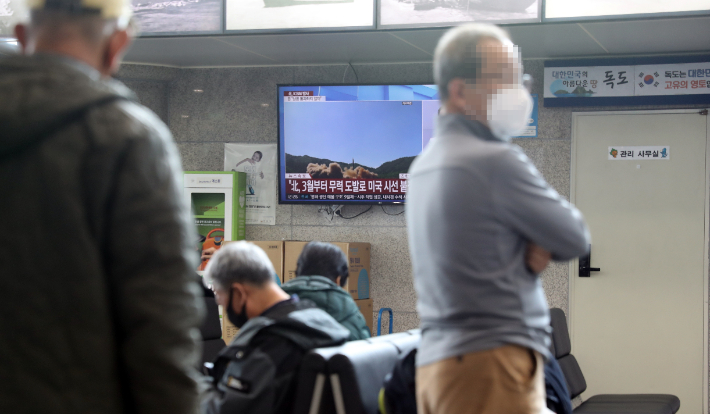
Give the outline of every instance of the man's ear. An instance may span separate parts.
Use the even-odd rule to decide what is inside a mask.
[[[337,276],[335,280],[335,282],[337,285],[342,287],[341,282],[341,278],[342,280],[341,276]]]
[[[105,50],[102,74],[107,77],[116,73],[120,66],[123,56],[132,42],[132,39],[127,30],[116,30],[109,38]]]
[[[232,306],[236,312],[241,312],[241,308],[242,308],[246,299],[246,291],[244,285],[240,283],[233,283],[231,286],[231,296],[230,300],[231,300],[230,306]]]
[[[32,47],[30,44],[29,34],[29,30],[30,30],[28,26],[23,24],[17,24],[14,29],[14,33],[21,47],[23,54],[28,55],[33,52]]]
[[[449,104],[462,111],[466,107],[465,90],[466,85],[464,79],[460,78],[454,78],[449,82],[447,87],[449,95],[448,100]]]

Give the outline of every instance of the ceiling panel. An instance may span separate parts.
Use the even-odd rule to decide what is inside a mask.
[[[193,38],[183,37],[181,38],[145,38],[137,39],[124,60],[128,63],[136,63],[166,65],[182,67],[217,66],[236,66],[271,65],[279,63],[273,60],[238,48],[219,40],[208,37]]]
[[[674,53],[687,52],[710,51],[710,17],[698,17],[696,18],[685,18],[627,21],[598,22],[582,24],[593,36],[613,54]]]
[[[552,58],[573,57],[606,54],[605,50],[594,41],[582,28],[575,24],[552,24],[548,25],[511,26],[506,28],[509,32],[514,43],[520,47],[524,58]]]
[[[281,64],[319,64],[353,62],[362,63],[428,61],[432,59],[431,55],[385,32],[347,32],[341,33],[264,35],[224,37],[224,41],[273,59]]]
[[[392,36],[398,37],[406,41],[423,49],[433,56],[434,50],[439,40],[448,29],[431,29],[409,30],[390,32]]]
[[[300,33],[172,38],[152,38],[138,39],[127,57],[126,62],[166,65],[182,67],[292,65],[362,63],[431,62],[436,44],[447,29],[412,29],[408,30],[329,33]],[[588,57],[606,55],[626,55],[680,53],[710,51],[710,17],[663,19],[639,21],[623,21],[518,25],[506,27],[515,43],[521,47],[524,58],[533,59]]]
[[[577,25],[572,23],[568,24],[540,25],[542,24],[508,26],[504,28],[510,32],[513,42],[521,47],[524,58],[546,58],[597,55],[606,53],[584,30]],[[422,48],[432,54],[440,37],[445,33],[446,29],[438,30],[417,30],[393,32],[394,35]]]

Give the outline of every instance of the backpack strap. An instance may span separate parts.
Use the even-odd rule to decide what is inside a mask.
[[[21,153],[41,143],[61,130],[76,122],[84,118],[86,114],[92,110],[120,100],[129,100],[128,98],[120,95],[108,95],[103,97],[70,111],[62,117],[50,123],[44,128],[5,153],[0,155],[0,159],[7,158]]]

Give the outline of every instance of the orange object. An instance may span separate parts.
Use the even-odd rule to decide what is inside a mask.
[[[202,252],[210,248],[214,248],[217,250],[220,248],[224,240],[224,236],[220,236],[210,237],[215,232],[222,232],[224,235],[224,229],[219,228],[211,230],[207,235],[204,243],[203,241]],[[203,271],[206,267],[209,259],[203,259],[197,271]]]

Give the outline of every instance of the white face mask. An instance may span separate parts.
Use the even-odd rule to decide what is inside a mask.
[[[509,141],[515,136],[519,135],[524,131],[532,112],[533,106],[532,97],[522,85],[518,85],[499,90],[499,92],[489,97],[487,119],[489,128],[494,135],[502,140]]]

